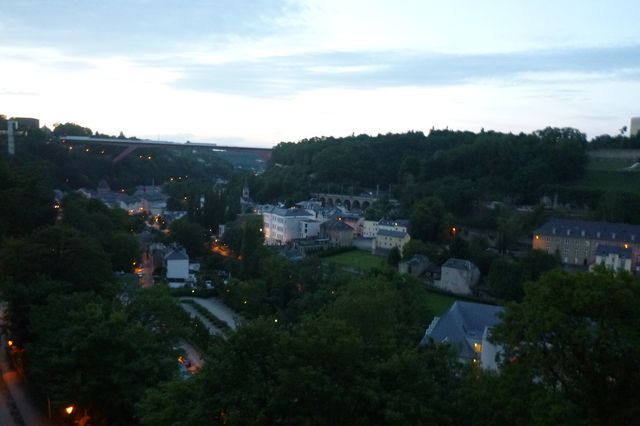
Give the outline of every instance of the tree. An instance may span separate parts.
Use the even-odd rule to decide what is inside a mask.
[[[632,396],[640,386],[640,288],[629,275],[600,271],[593,273],[571,273],[555,271],[542,276],[540,280],[525,287],[525,297],[522,303],[509,305],[504,315],[502,323],[495,328],[493,334],[495,341],[504,347],[504,367],[508,375],[516,371],[522,380],[542,388],[545,398],[552,402],[547,411],[547,415],[553,414],[556,404],[561,412],[571,411],[581,417],[575,419],[590,424],[624,424],[640,415],[640,407]],[[546,422],[554,422],[553,418],[547,418]]]
[[[89,293],[75,293],[70,295],[52,297],[47,304],[33,309],[31,330],[35,338],[27,347],[29,373],[39,390],[50,397],[53,407],[63,407],[70,403],[78,405],[79,409],[86,409],[97,425],[102,421],[117,425],[132,425],[134,406],[146,390],[175,375],[177,367],[169,336],[159,328],[147,328],[133,317],[129,316],[121,306],[113,306],[101,298]]]
[[[190,256],[196,257],[204,253],[205,248],[204,246],[207,240],[207,231],[199,224],[190,222],[187,218],[181,218],[170,223],[171,237],[186,249]]]
[[[87,290],[100,292],[106,282],[112,280],[111,266],[108,255],[104,251],[99,243],[88,236],[70,227],[62,225],[56,225],[41,229],[26,239],[8,241],[0,251],[0,271],[4,277],[12,278],[14,282],[22,283],[32,281],[40,275],[56,280],[67,281],[77,291]]]
[[[110,258],[113,270],[129,272],[132,270],[134,263],[139,263],[140,259],[140,246],[136,237],[126,232],[118,231],[120,232],[114,232],[105,243],[106,248],[110,255]]]
[[[89,128],[83,127],[74,123],[64,123],[66,124],[55,123],[53,132],[54,136],[93,136],[93,131]]]
[[[440,199],[433,197],[428,197],[417,202],[412,208],[410,218],[411,222],[412,236],[426,241],[438,241],[442,238],[443,233],[447,226],[444,206]]]
[[[387,263],[394,268],[397,267],[400,262],[402,258],[399,250],[397,247],[393,247],[395,248],[391,249],[387,257]]]
[[[501,299],[517,301],[521,300],[524,295],[523,285],[524,283],[524,273],[519,262],[514,261],[505,256],[501,256],[492,263],[489,271],[488,282],[492,295]]]

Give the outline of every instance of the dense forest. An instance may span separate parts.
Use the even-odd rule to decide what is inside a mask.
[[[585,151],[587,143],[585,135],[574,129],[548,129],[533,133],[516,135],[491,132],[472,133],[443,130],[432,130],[427,137],[421,132],[372,136],[362,135],[344,138],[316,138],[295,143],[282,143],[273,148],[272,165],[264,175],[264,179],[256,189],[257,196],[262,199],[305,191],[333,191],[355,193],[365,190],[371,191],[377,188],[399,196],[402,201],[409,201],[432,194],[434,187],[444,184],[452,188],[451,192],[469,192],[471,198],[508,196],[521,203],[535,203],[546,185],[558,184],[578,178],[583,174],[587,159]]]
[[[385,199],[397,199],[401,204],[394,210],[370,211],[367,215],[375,218],[385,214],[411,216],[416,204],[436,198],[458,223],[469,222],[475,226],[495,227],[496,223],[488,212],[482,212],[482,206],[492,200],[514,205],[537,205],[543,195],[562,204],[590,210],[589,219],[640,223],[638,209],[624,207],[640,205],[640,195],[631,187],[602,188],[582,182],[589,162],[588,150],[608,148],[612,149],[640,147],[640,136],[632,137],[602,135],[588,141],[584,134],[573,128],[548,128],[528,134],[508,134],[490,131],[477,133],[433,129],[428,135],[418,132],[372,136],[364,135],[341,138],[325,137],[308,139],[295,143],[281,143],[274,147],[270,164],[265,173],[249,179],[253,196],[260,202],[282,201],[288,204],[309,197],[312,192],[328,192],[354,194],[365,192],[380,194]],[[476,212],[480,217],[470,222]]]

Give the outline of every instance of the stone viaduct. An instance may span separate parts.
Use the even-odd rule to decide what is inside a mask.
[[[320,193],[316,193],[312,195],[317,199],[320,200],[323,206],[328,207],[332,207],[340,204],[348,209],[357,209],[364,210],[376,201],[378,200],[378,197],[371,195],[352,195],[342,194]]]

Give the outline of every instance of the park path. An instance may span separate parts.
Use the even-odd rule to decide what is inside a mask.
[[[199,312],[194,307],[187,303],[181,303],[181,308],[192,316],[194,316],[200,320],[205,326],[208,330],[210,334],[215,335],[223,335],[222,331]]]
[[[207,309],[212,314],[221,320],[227,323],[232,330],[236,330],[239,325],[243,322],[243,318],[223,303],[218,298],[205,298],[183,297],[179,300],[191,300]]]

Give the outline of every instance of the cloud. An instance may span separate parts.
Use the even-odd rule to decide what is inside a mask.
[[[142,55],[152,52],[174,52],[194,44],[212,47],[224,44],[231,36],[250,37],[263,36],[281,29],[287,22],[282,18],[296,13],[297,7],[289,1],[254,0],[250,2],[231,0],[190,0],[188,4],[181,0],[85,0],[79,1],[51,0],[47,1],[23,0],[2,6],[6,0],[0,0],[0,7],[3,11],[3,24],[0,28],[0,35],[5,45],[50,47],[81,55]]]
[[[276,96],[287,97],[306,90],[330,88],[368,89],[379,87],[444,86],[471,82],[490,81],[499,84],[518,84],[522,82],[545,84],[564,83],[577,80],[610,78],[636,80],[640,78],[640,45],[620,47],[523,52],[519,53],[458,55],[409,52],[349,52],[305,54],[269,57],[244,61],[204,64],[184,62],[176,67],[180,76],[173,84],[178,88],[262,97]]]

